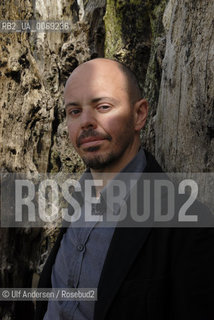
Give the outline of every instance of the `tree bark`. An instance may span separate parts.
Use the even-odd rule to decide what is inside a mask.
[[[77,65],[92,58],[103,57],[115,58],[129,65],[138,77],[143,96],[149,100],[150,110],[147,124],[142,133],[142,144],[155,155],[166,171],[214,171],[214,83],[213,54],[214,50],[213,23],[214,2],[209,0],[147,0],[143,1],[135,0],[124,1],[114,0],[51,0],[47,1],[41,0],[5,0],[0,3],[1,20],[68,20],[72,27],[71,33],[0,33],[1,50],[0,63],[0,120],[0,166],[2,174],[1,187],[10,190],[7,175],[14,172],[52,172],[81,172],[84,168],[82,161],[74,151],[68,140],[64,115],[63,90],[66,79]],[[35,284],[35,280],[39,274],[56,236],[57,230],[48,231],[39,229],[24,229],[0,228],[0,242],[1,270],[0,281],[1,287],[29,287]],[[11,319],[32,318],[33,305],[6,303],[0,306],[0,319]]]
[[[169,2],[166,14],[170,15],[169,23],[165,25],[166,29],[166,50],[163,62],[163,67],[162,76],[155,128],[156,138],[156,155],[159,160],[166,170],[173,171],[213,172],[214,168],[214,86],[213,82],[214,78],[213,58],[214,58],[214,26],[213,21],[214,1],[187,1],[186,0]]]

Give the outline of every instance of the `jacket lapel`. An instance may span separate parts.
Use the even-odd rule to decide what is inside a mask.
[[[153,228],[116,228],[109,248],[108,252],[101,275],[98,287],[98,299],[95,305],[94,320],[104,320],[110,306],[122,283],[127,275],[139,252],[144,245],[152,229]],[[151,154],[145,151],[147,160],[147,165],[144,171],[145,173],[154,172],[162,172],[162,169]],[[142,212],[142,209],[138,209]]]
[[[105,262],[101,275],[98,288],[98,299],[95,306],[94,320],[99,320],[104,319],[107,312],[115,296],[127,274],[139,252],[142,248],[152,228],[117,228],[112,239],[108,253]]]

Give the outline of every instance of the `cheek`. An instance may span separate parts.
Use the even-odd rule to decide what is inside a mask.
[[[76,133],[75,135],[76,129],[75,131],[74,125],[68,124],[67,125],[69,138],[73,145],[74,143],[75,145],[76,137]]]
[[[105,119],[104,125],[105,131],[109,133],[112,136],[119,137],[130,130],[128,129],[133,127],[133,116],[132,118],[130,114],[122,114],[124,115],[119,115],[116,117]]]

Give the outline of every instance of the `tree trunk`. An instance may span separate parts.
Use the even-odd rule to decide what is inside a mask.
[[[0,64],[0,92],[1,96],[0,107],[0,167],[2,172],[1,187],[11,192],[7,177],[12,172],[81,172],[84,168],[82,161],[74,151],[68,140],[64,116],[63,97],[63,90],[66,79],[77,65],[92,58],[103,57],[115,58],[129,65],[136,73],[144,96],[150,101],[150,112],[146,127],[142,132],[142,142],[157,158],[166,171],[214,171],[213,157],[214,153],[214,109],[213,54],[214,50],[213,27],[214,2],[209,0],[143,0],[113,0],[51,0],[47,1],[41,0],[2,0],[0,6],[1,20],[68,20],[71,26],[71,33],[54,32],[40,33],[1,33],[0,38],[1,47]],[[1,270],[0,281],[1,287],[29,287],[34,285],[56,236],[57,230],[24,229],[0,228],[0,242]],[[0,308],[0,319],[16,319],[33,318],[33,305],[20,303],[3,303]]]
[[[187,0],[177,1],[174,0],[169,2],[166,12],[165,20],[166,36],[166,50],[163,62],[163,67],[162,76],[155,128],[156,136],[156,154],[159,160],[165,168],[170,171],[199,172],[205,171],[210,172],[214,170],[214,84],[214,70],[213,66],[214,52],[214,26],[213,22],[214,2],[209,0],[205,1],[191,1]]]

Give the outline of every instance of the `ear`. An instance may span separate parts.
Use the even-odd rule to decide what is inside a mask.
[[[137,101],[134,106],[135,114],[135,129],[136,131],[140,131],[144,126],[147,118],[148,112],[148,103],[146,99],[142,99],[138,101]]]

